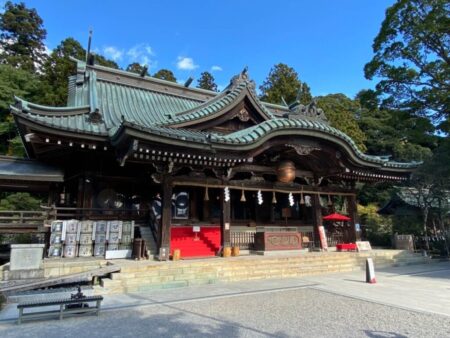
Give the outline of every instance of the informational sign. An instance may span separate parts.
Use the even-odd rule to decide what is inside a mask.
[[[355,223],[355,229],[357,232],[361,231],[361,228],[359,223]]]
[[[356,241],[356,245],[357,245],[358,252],[365,251],[371,251],[372,249],[369,241]]]
[[[197,233],[200,232],[200,226],[193,226],[193,232]]]
[[[325,251],[327,251],[328,250],[327,241],[325,230],[324,226],[320,226],[318,227],[320,240],[322,249]]]

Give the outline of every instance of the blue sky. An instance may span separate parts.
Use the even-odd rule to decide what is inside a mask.
[[[43,20],[48,33],[46,44],[51,49],[66,37],[73,37],[86,46],[89,28],[93,29],[93,49],[116,61],[123,68],[133,61],[149,63],[151,74],[161,68],[170,68],[181,82],[191,76],[198,78],[201,72],[206,70],[212,72],[220,87],[227,85],[231,77],[248,65],[250,75],[259,87],[275,63],[284,62],[297,70],[301,80],[309,84],[314,96],[340,92],[353,97],[360,89],[373,87],[375,83],[365,80],[363,72],[364,64],[370,60],[372,55],[371,45],[380,27],[386,8],[393,4],[394,0],[359,0],[269,1],[265,0],[253,1],[236,0],[216,1],[169,1],[95,1],[91,0],[63,1],[25,0],[26,6],[36,8]]]

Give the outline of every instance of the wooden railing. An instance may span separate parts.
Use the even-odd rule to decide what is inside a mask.
[[[334,247],[339,243],[344,243],[343,239],[343,235],[341,234],[327,234],[327,243],[328,247]]]
[[[254,249],[254,245],[256,229],[255,231],[235,231],[231,230],[231,245],[233,246],[237,246],[242,250],[250,250]]]
[[[88,220],[127,220],[144,221],[148,220],[148,211],[132,209],[114,209],[92,208],[61,207],[43,207],[47,212],[50,219],[58,219],[62,220],[71,219]]]
[[[0,211],[0,233],[19,233],[42,232],[46,232],[43,228],[45,220],[49,218],[46,211]]]

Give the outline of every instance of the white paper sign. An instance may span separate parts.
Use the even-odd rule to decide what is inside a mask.
[[[358,252],[365,251],[371,251],[372,249],[369,241],[356,241],[356,245],[357,245]]]
[[[200,226],[193,226],[193,232],[200,232]]]

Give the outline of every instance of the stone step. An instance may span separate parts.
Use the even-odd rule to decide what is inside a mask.
[[[398,265],[404,265],[428,262],[431,260],[418,255],[394,252],[387,254],[381,254],[377,252],[370,253],[330,253],[314,255],[287,257],[272,257],[268,258],[254,257],[221,258],[206,260],[196,260],[169,262],[152,262],[148,263],[136,262],[126,262],[121,268],[121,273],[112,273],[110,278],[103,278],[94,291],[100,294],[132,292],[142,292],[147,290],[179,287],[214,283],[218,281],[232,281],[277,278],[299,277],[330,273],[336,273],[360,270],[364,270],[367,257],[372,257],[377,268]]]

